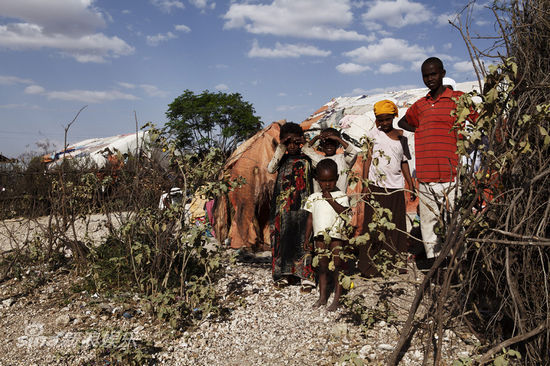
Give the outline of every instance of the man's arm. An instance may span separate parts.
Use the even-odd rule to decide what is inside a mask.
[[[409,188],[411,192],[410,195],[410,201],[414,201],[416,198],[416,192],[414,184],[412,180],[410,172],[409,165],[407,161],[402,161],[401,163],[401,167],[402,173]]]
[[[415,132],[416,129],[417,128],[409,124],[406,118],[406,116],[405,114],[398,122],[398,126],[403,129],[411,132]]]

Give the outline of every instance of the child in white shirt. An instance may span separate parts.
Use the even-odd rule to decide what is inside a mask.
[[[340,303],[342,288],[338,278],[342,268],[343,261],[340,257],[340,253],[343,249],[346,242],[345,223],[340,215],[349,207],[348,197],[336,186],[338,178],[338,166],[332,159],[323,159],[316,166],[316,177],[322,192],[316,192],[309,196],[304,205],[304,210],[310,212],[306,225],[304,249],[308,249],[310,237],[313,233],[314,244],[319,256],[319,264],[318,268],[320,297],[313,307],[326,305],[328,298],[327,284],[329,274],[333,277],[335,289],[333,301],[327,310],[332,311],[336,310]],[[329,271],[329,264],[332,259],[335,270]]]

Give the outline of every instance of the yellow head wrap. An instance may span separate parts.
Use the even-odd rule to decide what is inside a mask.
[[[396,118],[398,115],[398,109],[397,107],[392,101],[388,100],[383,100],[374,104],[374,112],[375,116],[377,116],[383,114],[393,114]]]

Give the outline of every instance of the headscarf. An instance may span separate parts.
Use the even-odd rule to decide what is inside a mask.
[[[383,100],[374,104],[374,112],[375,116],[377,116],[383,114],[393,114],[396,118],[398,115],[398,109],[394,102],[393,102],[389,100]]]

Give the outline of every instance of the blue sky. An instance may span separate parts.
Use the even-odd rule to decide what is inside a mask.
[[[423,87],[419,69],[420,63],[429,56],[439,56],[444,62],[448,75],[458,82],[474,80],[467,50],[458,32],[447,23],[465,6],[466,1],[360,0],[266,0],[262,1],[158,0],[0,0],[0,153],[13,157],[30,150],[38,150],[35,143],[47,141],[59,147],[63,146],[63,127],[69,123],[81,107],[88,105],[68,132],[68,142],[131,132],[135,129],[134,110],[141,125],[148,121],[163,125],[168,104],[187,88],[199,93],[204,90],[241,93],[244,99],[252,103],[265,125],[279,118],[300,122],[333,97],[375,93],[383,91]],[[493,19],[480,1],[472,14],[472,31],[487,34],[493,31]]]

